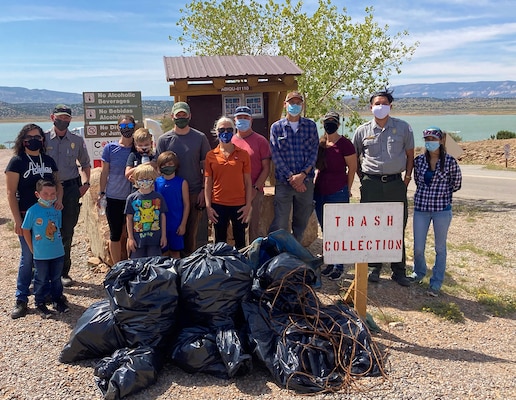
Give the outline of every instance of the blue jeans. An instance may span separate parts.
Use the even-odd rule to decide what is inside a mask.
[[[18,271],[17,280],[17,286],[15,294],[17,300],[28,302],[28,297],[30,294],[29,286],[30,286],[32,280],[33,262],[33,255],[28,246],[23,236],[18,236],[20,243],[21,249],[21,253]]]
[[[50,295],[53,302],[57,302],[61,299],[63,292],[61,277],[64,261],[64,256],[62,256],[54,259],[44,260],[34,260],[35,271],[34,282],[34,287],[35,303],[36,305],[45,303],[45,299],[48,292],[48,288],[50,285]]]
[[[436,257],[432,275],[430,282],[430,287],[439,291],[443,283],[445,274],[447,251],[446,244],[448,231],[452,218],[452,209],[435,212],[430,212],[414,211],[413,222],[414,250],[414,271],[418,279],[423,279],[427,271],[427,266],[425,258],[425,252],[426,240],[431,222],[433,223],[435,248]]]
[[[310,217],[313,211],[313,200],[314,184],[310,181],[304,181],[307,188],[306,192],[297,192],[288,184],[276,184],[275,188],[274,207],[274,217],[269,229],[269,233],[281,229],[290,232],[289,221],[290,213],[292,209],[292,233],[296,240],[301,243],[302,239]]]
[[[332,194],[326,195],[321,195],[314,192],[315,210],[317,218],[322,230],[323,230],[324,213],[323,212],[324,208],[324,204],[329,203],[349,203],[349,190],[347,185],[340,190]]]

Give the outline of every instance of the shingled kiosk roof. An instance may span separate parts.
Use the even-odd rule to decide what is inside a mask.
[[[220,93],[224,87],[245,84],[260,92],[283,92],[297,88],[295,77],[301,75],[303,71],[285,56],[272,56],[261,55],[257,56],[220,56],[164,57],[164,62],[167,82],[171,82],[170,91],[171,96],[181,96],[199,94],[211,94]]]

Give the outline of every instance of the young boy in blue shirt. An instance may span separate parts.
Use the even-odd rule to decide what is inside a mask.
[[[64,263],[64,248],[60,232],[62,221],[61,211],[54,209],[54,203],[57,198],[56,183],[46,180],[38,180],[35,194],[39,201],[28,209],[22,224],[23,234],[29,248],[33,254],[35,271],[34,280],[34,291],[36,308],[43,318],[49,318],[52,314],[46,305],[47,286],[50,282],[50,296],[55,310],[61,313],[70,311],[63,297],[63,287],[61,279],[61,275]]]

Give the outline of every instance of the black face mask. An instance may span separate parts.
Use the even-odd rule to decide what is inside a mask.
[[[190,120],[189,118],[174,118],[175,126],[176,126],[181,129],[186,127],[189,124]]]
[[[32,151],[34,151],[41,150],[43,146],[43,142],[40,140],[35,139],[31,139],[29,140],[25,140],[24,142],[24,146],[28,149]]]
[[[70,121],[66,121],[58,119],[55,119],[54,122],[54,126],[60,131],[66,131],[68,128],[70,124]]]
[[[333,122],[326,122],[324,123],[324,127],[325,131],[329,134],[332,134],[336,132],[337,131],[339,126],[337,123]]]
[[[131,138],[134,132],[134,128],[120,128],[120,131],[123,137],[124,136],[126,138]]]

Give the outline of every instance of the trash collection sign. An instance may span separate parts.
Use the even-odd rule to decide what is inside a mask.
[[[324,205],[323,236],[323,255],[325,264],[350,263],[397,262],[402,260],[403,240],[403,202],[379,203],[337,203]]]

